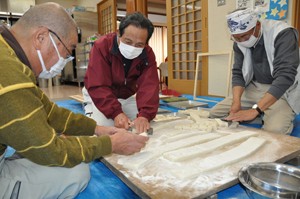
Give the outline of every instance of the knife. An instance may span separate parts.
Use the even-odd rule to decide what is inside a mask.
[[[220,120],[227,123],[229,128],[237,128],[239,126],[239,122],[234,122],[231,120],[227,120],[224,118],[220,118]]]
[[[145,133],[148,135],[153,135],[153,129],[151,126]],[[134,131],[134,127],[130,126],[132,127],[129,127],[128,131],[133,132]]]
[[[227,123],[228,125],[228,127],[233,123],[232,120],[227,120],[223,118],[219,118],[222,119],[220,120]]]

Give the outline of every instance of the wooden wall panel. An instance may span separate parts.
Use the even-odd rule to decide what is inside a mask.
[[[172,0],[167,2],[167,16],[168,38],[168,54],[169,88],[177,91],[181,93],[191,94],[193,93],[196,62],[196,55],[200,52],[207,52],[208,48],[207,40],[208,41],[207,13],[208,5],[207,0]],[[201,60],[201,71],[199,71],[200,75],[198,75],[199,79],[197,83],[199,85],[197,93],[199,95],[208,95],[208,75],[207,58],[203,57]]]
[[[126,12],[128,13],[132,13],[137,11],[142,13],[146,16],[148,16],[147,1],[148,0],[126,0]]]
[[[116,0],[104,0],[97,4],[98,20],[98,30],[99,34],[104,35],[111,32],[115,32],[117,29],[117,21]]]
[[[294,0],[293,3],[293,7],[292,20],[292,24],[298,31],[300,35],[300,17],[299,19],[300,13],[300,1],[298,0]],[[300,39],[298,40],[299,46],[300,48]]]

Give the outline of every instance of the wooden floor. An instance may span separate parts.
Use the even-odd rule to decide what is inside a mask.
[[[71,99],[70,96],[75,95],[82,95],[82,87],[80,87],[77,85],[59,85],[57,86],[53,86],[41,88],[52,101],[62,100],[67,99]]]

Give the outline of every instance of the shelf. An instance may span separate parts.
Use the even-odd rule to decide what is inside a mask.
[[[86,51],[77,53],[75,54],[79,55],[85,55],[90,53],[90,51]]]
[[[88,66],[81,66],[77,67],[76,65],[76,69],[87,69]]]

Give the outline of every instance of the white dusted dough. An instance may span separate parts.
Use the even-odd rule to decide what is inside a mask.
[[[257,136],[258,134],[254,132],[250,131],[241,131],[243,132],[229,134],[229,135],[207,142],[189,147],[179,149],[162,154],[165,158],[171,161],[182,161],[194,158],[199,156],[205,154],[209,153],[215,150],[223,147],[232,145],[232,144],[240,142],[252,136]]]
[[[192,136],[176,141],[170,143],[166,143],[163,145],[159,147],[157,147],[152,150],[142,152],[134,154],[128,157],[128,161],[124,161],[123,164],[124,167],[130,169],[138,169],[150,162],[155,158],[159,157],[161,155],[166,152],[193,145],[215,139],[220,137],[221,135],[222,134],[212,133],[209,133],[205,134],[201,134]]]
[[[254,137],[250,137],[250,138],[239,145],[229,150],[219,154],[205,158],[202,160],[193,165],[189,164],[184,165],[184,167],[179,170],[177,169],[173,171],[170,171],[174,174],[173,175],[181,179],[190,179],[196,177],[202,173],[213,170],[219,169],[219,168],[227,166],[236,162],[249,156],[259,149],[266,141],[265,139],[261,138]]]

